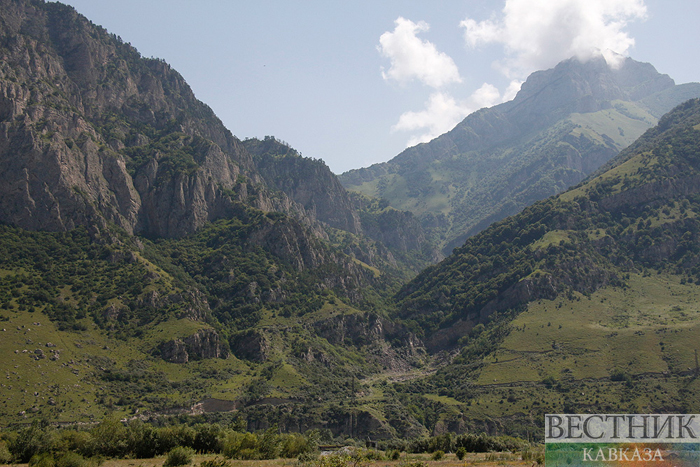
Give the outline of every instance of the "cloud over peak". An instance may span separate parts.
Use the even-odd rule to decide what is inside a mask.
[[[383,71],[382,75],[385,80],[393,80],[399,83],[404,84],[416,79],[424,84],[437,89],[447,84],[461,81],[458,69],[452,58],[444,53],[438,51],[435,45],[418,37],[418,33],[429,31],[429,25],[423,21],[415,23],[400,16],[395,22],[395,28],[393,32],[385,32],[380,36],[378,50],[382,55],[390,60],[390,67],[388,71]]]
[[[643,0],[506,0],[501,17],[478,22],[470,17],[459,23],[464,29],[464,36],[467,46],[474,48],[482,44],[499,43],[504,45],[506,58],[498,64],[507,76],[521,78],[536,70],[550,68],[562,60],[574,57],[584,60],[603,55],[611,66],[616,66],[634,44],[634,39],[623,30],[630,21],[646,18],[647,11]]]

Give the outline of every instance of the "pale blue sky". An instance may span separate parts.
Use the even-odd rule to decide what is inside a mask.
[[[508,0],[512,11],[504,13],[505,1],[467,0],[422,1],[400,0],[334,2],[326,0],[285,1],[198,0],[65,0],[85,16],[134,45],[144,56],[163,58],[184,76],[199,99],[211,106],[224,123],[239,138],[275,135],[309,157],[321,158],[337,173],[391,159],[413,141],[444,131],[482,104],[500,102],[512,80],[521,80],[533,69],[551,66],[568,53],[566,48],[568,29],[557,27],[557,19],[540,27],[526,23],[525,13],[559,4],[563,8],[558,17],[581,27],[583,40],[598,41],[605,35],[634,59],[652,63],[660,72],[669,74],[678,83],[700,81],[700,1],[691,0]],[[570,16],[591,9],[603,22],[588,24]],[[470,38],[477,48],[466,45],[466,19],[474,20]],[[429,77],[422,73],[421,63],[431,63]],[[614,29],[611,21],[625,19],[628,24]],[[631,38],[636,42],[632,47],[624,40]],[[546,39],[537,40],[536,30]],[[473,94],[487,82],[481,93]]]

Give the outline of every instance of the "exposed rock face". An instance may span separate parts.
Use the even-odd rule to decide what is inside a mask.
[[[432,245],[430,245],[420,224],[411,212],[392,209],[387,209],[374,216],[366,215],[362,216],[362,225],[365,233],[371,238],[380,241],[389,248],[402,252],[430,250],[434,256],[433,261],[438,261],[442,258],[437,250],[433,251]]]
[[[348,194],[337,178],[322,161],[301,157],[296,151],[271,137],[267,137],[262,141],[254,139],[244,141],[244,145],[255,155],[256,167],[268,184],[283,192],[302,206],[313,217],[335,228],[357,234],[362,231],[358,215]]]
[[[183,364],[189,362],[189,355],[183,341],[179,339],[174,339],[164,343],[159,347],[161,358],[166,361],[173,363]]]
[[[417,253],[423,256],[428,263],[438,262],[443,257],[426,237],[420,223],[410,212],[391,209],[376,212],[366,209],[372,202],[366,198],[348,193],[340,182],[323,161],[302,157],[297,151],[273,137],[267,136],[264,140],[248,139],[242,143],[253,154],[257,169],[269,185],[281,191],[301,206],[309,217],[316,219],[334,228],[364,236],[382,244],[372,248],[364,244],[361,252],[351,248],[345,251],[368,264],[375,265],[377,259],[397,266],[394,253]]]
[[[231,344],[231,351],[237,358],[262,362],[266,361],[270,349],[268,341],[265,335],[261,331],[255,330],[251,330],[239,334],[233,337]]]
[[[389,322],[375,315],[367,314],[357,314],[353,315],[342,315],[323,321],[315,323],[314,327],[319,335],[327,339],[330,344],[341,344],[345,342],[360,346],[369,344],[383,339],[387,333],[386,326],[393,327]]]
[[[405,371],[411,367],[411,362],[424,353],[423,343],[411,332],[402,325],[375,315],[371,313],[341,315],[313,323],[314,331],[330,343],[336,345],[350,345],[369,348],[373,358],[386,369]]]
[[[164,360],[173,363],[186,363],[191,360],[198,360],[216,358],[227,358],[228,352],[221,344],[218,334],[212,329],[203,329],[190,336],[183,339],[174,339],[161,344],[159,348],[161,356]]]
[[[186,236],[215,219],[241,216],[248,206],[266,212],[281,212],[296,220],[288,222],[273,222],[257,230],[249,241],[262,246],[300,270],[331,262],[349,267],[353,272],[334,281],[345,289],[355,287],[364,272],[350,260],[321,250],[310,240],[309,235],[328,240],[324,224],[356,234],[362,234],[358,211],[335,175],[320,161],[301,157],[295,151],[287,157],[273,157],[264,151],[255,157],[226,129],[208,106],[198,101],[181,76],[162,61],[142,58],[134,48],[92,24],[69,7],[56,3],[6,0],[0,4],[4,22],[0,23],[0,214],[0,221],[31,230],[67,231],[84,224],[99,232],[113,224],[130,233],[153,238]],[[377,228],[369,229],[401,249],[412,248],[426,240],[413,226],[401,221],[380,234]],[[394,256],[380,245],[375,248],[377,260],[369,265],[395,264]],[[281,146],[273,137],[259,143]],[[371,255],[363,255],[362,260],[369,261]]]
[[[68,230],[82,224],[102,225],[109,220],[129,232],[153,236],[176,237],[191,233],[207,222],[229,214],[237,201],[265,210],[290,210],[293,203],[269,198],[250,155],[206,105],[199,102],[181,76],[162,61],[142,58],[134,48],[90,23],[71,8],[57,3],[12,2],[2,1],[3,21],[0,25],[0,155],[0,220],[29,229]]]

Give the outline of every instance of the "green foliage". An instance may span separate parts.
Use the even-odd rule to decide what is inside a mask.
[[[282,445],[282,440],[278,432],[277,426],[273,426],[266,430],[262,435],[258,437],[258,450],[261,459],[274,459],[278,457],[280,453]]]
[[[118,337],[124,337],[138,333],[139,328],[155,319],[155,309],[144,304],[144,295],[151,289],[166,295],[173,290],[170,283],[163,278],[151,274],[148,264],[138,260],[135,254],[122,246],[105,245],[100,239],[91,238],[84,228],[78,228],[66,233],[29,232],[7,226],[0,226],[0,268],[15,272],[0,278],[0,303],[5,303],[4,308],[18,310],[40,310],[56,322],[59,330],[85,330],[84,319],[89,316],[104,329]],[[158,313],[176,314],[186,303],[166,305]],[[113,300],[119,296],[119,303]],[[110,313],[105,311],[111,306]]]
[[[449,433],[433,437],[413,440],[409,444],[408,450],[415,453],[430,452],[442,452],[442,456],[446,452],[454,452],[462,448],[466,452],[493,452],[520,451],[530,446],[529,443],[521,439],[507,436],[492,436],[484,434],[464,434],[455,436]]]
[[[128,157],[127,169],[133,177],[137,170],[151,160],[155,160],[159,162],[158,178],[155,183],[166,183],[170,178],[194,173],[199,168],[197,160],[202,158],[212,143],[198,136],[191,136],[178,132],[172,132],[170,128],[166,127],[145,146],[136,146],[124,149]]]
[[[30,458],[28,463],[29,467],[56,467],[56,463],[53,454],[50,452],[44,452],[35,454]]]
[[[11,440],[8,448],[13,457],[21,463],[28,463],[32,457],[36,455],[50,452],[53,446],[53,432],[49,429],[47,424],[39,421],[34,421],[30,426],[20,430],[15,438]]]
[[[164,467],[175,467],[187,465],[191,464],[194,458],[195,451],[191,447],[186,447],[178,446],[169,451],[167,455],[166,459],[164,463]]]
[[[70,429],[66,429],[56,432],[57,438],[54,444],[54,449],[58,452],[71,452],[78,453],[84,456],[89,456],[93,455],[94,449],[94,443],[92,435],[89,431]]]
[[[626,372],[620,369],[616,369],[611,372],[610,379],[612,381],[621,382],[625,382],[628,386],[632,386],[632,377]]]
[[[154,261],[163,265],[172,275],[197,286],[201,290],[205,292],[214,315],[221,324],[234,329],[244,329],[258,324],[264,307],[279,312],[285,316],[301,316],[320,309],[328,293],[318,289],[317,284],[339,272],[335,266],[327,265],[318,268],[299,271],[289,258],[276,257],[264,248],[249,241],[256,232],[269,229],[282,231],[299,228],[295,222],[285,217],[275,222],[258,210],[246,209],[236,218],[216,221],[204,227],[194,235],[178,240],[161,240],[148,245],[145,254]],[[330,256],[330,251],[319,243],[313,247]],[[285,298],[279,299],[274,295],[265,295],[270,290]]]
[[[399,464],[399,467],[427,467],[428,465],[427,463],[419,460],[414,460],[404,459],[406,460],[402,460]]]
[[[455,454],[459,461],[463,460],[466,455],[467,451],[465,447],[464,446],[460,446],[456,451]]]
[[[317,449],[317,436],[312,432],[305,436],[297,433],[279,434],[276,427],[272,427],[261,434],[234,432],[229,432],[223,443],[223,453],[226,457],[236,459],[273,459],[278,457],[289,458],[295,458],[308,453],[314,453]]]
[[[443,459],[444,455],[445,455],[444,451],[439,450],[432,453],[434,454],[431,455],[431,459],[435,461],[439,461],[439,460]]]
[[[232,467],[232,463],[223,458],[215,457],[215,458],[202,461],[199,465],[199,467]]]
[[[280,434],[281,443],[279,456],[285,458],[297,458],[304,454],[317,452],[318,446],[318,440],[315,432],[311,432],[304,435],[297,433]]]
[[[233,459],[238,459],[251,458],[249,453],[257,451],[258,447],[258,438],[255,434],[249,433],[231,432],[233,433],[229,433],[223,445],[223,454],[227,457]]]
[[[351,460],[349,456],[340,454],[330,454],[332,455],[322,456],[314,463],[314,467],[348,467]]]
[[[81,455],[77,453],[73,452],[63,452],[55,456],[55,467],[94,467],[96,464],[96,462],[86,459]]]
[[[13,458],[11,453],[7,446],[6,442],[2,441],[0,441],[0,464],[9,464],[12,462],[12,458]]]
[[[128,451],[128,430],[120,421],[117,416],[112,415],[104,418],[100,423],[90,430],[92,441],[92,448],[91,446],[92,455],[99,455],[107,457],[122,457],[126,455]]]
[[[197,451],[203,453],[218,453],[222,451],[223,447],[223,440],[225,435],[223,427],[216,423],[214,424],[199,424],[194,427],[195,433],[194,442],[192,447]]]
[[[443,262],[424,271],[398,293],[399,317],[412,320],[428,335],[459,320],[474,320],[489,305],[496,309],[514,309],[532,300],[544,298],[551,299],[559,295],[571,296],[573,292],[588,294],[606,285],[624,286],[624,272],[631,263],[698,277],[700,269],[695,266],[700,254],[694,246],[699,238],[700,227],[694,213],[700,211],[697,196],[686,196],[683,188],[676,192],[660,191],[655,186],[673,176],[669,171],[679,170],[687,176],[700,172],[700,132],[695,127],[700,119],[700,104],[694,100],[663,119],[663,125],[644,136],[646,141],[623,153],[620,160],[627,161],[568,193],[536,203],[519,214],[494,224],[480,234],[469,239]],[[651,194],[635,195],[644,186]],[[517,287],[529,290],[523,295]],[[675,113],[681,114],[684,119],[674,117]],[[668,252],[659,257],[659,250]],[[685,211],[680,213],[679,202]]]
[[[131,453],[138,458],[152,458],[164,452],[170,451],[175,446],[170,446],[169,443],[162,443],[159,434],[159,430],[157,430],[151,425],[145,423],[137,419],[129,422],[127,429],[126,437],[127,451]]]

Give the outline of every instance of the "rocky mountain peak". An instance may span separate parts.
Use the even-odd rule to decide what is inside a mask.
[[[536,72],[530,75],[513,101],[503,106],[518,119],[533,124],[555,121],[570,113],[590,113],[609,108],[613,100],[636,101],[657,92],[673,87],[675,83],[669,76],[658,73],[652,65],[627,58],[618,69],[612,67],[601,57],[582,62],[574,57],[562,62],[552,69]]]
[[[552,121],[570,113],[589,113],[609,108],[612,100],[636,101],[657,92],[673,87],[676,83],[667,75],[658,73],[651,64],[638,62],[628,57],[619,68],[612,68],[602,57],[583,62],[576,58],[565,60],[552,69],[535,72],[529,76],[514,100],[504,107],[522,119],[528,121],[527,115],[538,116],[546,121]]]

